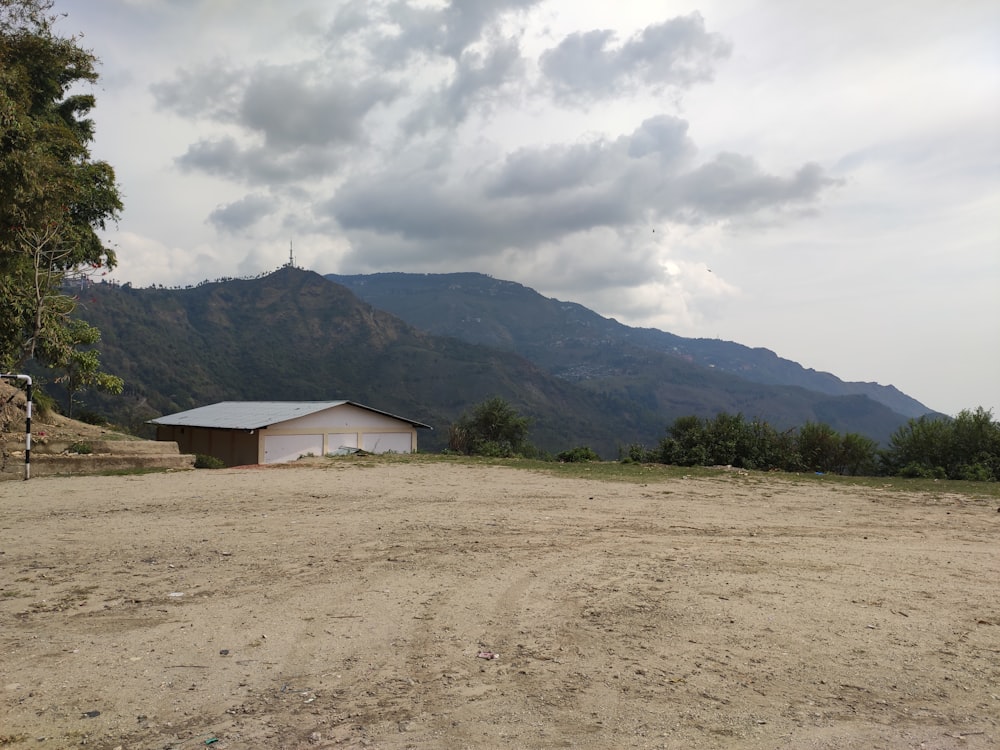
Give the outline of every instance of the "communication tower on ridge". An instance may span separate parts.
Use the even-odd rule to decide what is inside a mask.
[[[290,239],[289,248],[289,258],[288,263],[286,267],[291,268],[295,268],[292,242]]]

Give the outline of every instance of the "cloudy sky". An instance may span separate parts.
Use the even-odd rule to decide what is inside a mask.
[[[585,3],[569,0],[57,0],[62,33],[78,33],[101,60],[94,155],[113,163],[127,208],[109,239],[119,251],[118,280],[171,286],[269,271],[286,262],[291,241],[298,265],[323,273],[478,271],[518,282],[624,322],[761,347],[842,378],[891,384],[946,414],[981,405],[1000,415],[1000,10],[996,0],[841,0],[629,0]]]

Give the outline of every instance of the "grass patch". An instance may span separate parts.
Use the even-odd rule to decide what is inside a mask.
[[[749,479],[782,481],[806,484],[832,484],[911,493],[958,494],[971,497],[1000,500],[1000,483],[894,477],[860,477],[825,474],[747,471],[740,469],[721,469],[709,467],[687,467],[658,464],[622,463],[614,461],[579,463],[564,463],[518,458],[496,458],[450,454],[417,453],[413,454],[371,454],[326,457],[332,462],[346,462],[352,465],[371,467],[403,463],[446,464],[477,466],[494,466],[543,472],[555,476],[603,481],[616,481],[638,483],[651,483],[688,478],[710,478],[718,480],[743,481]]]
[[[160,467],[136,467],[134,468],[129,468],[111,469],[95,472],[91,475],[98,476],[130,476],[150,474],[169,473],[175,469]],[[64,473],[62,476],[71,476]]]

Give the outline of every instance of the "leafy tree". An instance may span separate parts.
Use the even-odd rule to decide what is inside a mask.
[[[889,448],[881,454],[886,473],[911,476],[988,481],[1000,481],[1000,423],[993,420],[992,411],[979,407],[975,411],[963,410],[953,419],[924,417],[912,419],[891,436]]]
[[[876,474],[877,464],[877,445],[874,440],[856,433],[847,433],[841,437],[840,449],[837,459],[836,473],[857,476],[870,476]]]
[[[920,476],[945,478],[947,474],[946,468],[951,450],[952,429],[946,419],[923,417],[911,419],[891,436],[889,448],[883,453],[883,461],[886,473],[908,476]]]
[[[694,415],[677,418],[668,429],[668,437],[660,442],[660,459],[662,463],[684,466],[706,465],[710,463],[706,443],[706,429],[701,418]]]
[[[534,452],[527,440],[530,420],[520,415],[503,398],[495,397],[476,405],[470,414],[466,414],[450,427],[449,448],[468,455],[482,455],[506,457]]]
[[[73,418],[73,406],[76,394],[91,387],[113,394],[121,394],[125,385],[122,378],[100,371],[99,353],[91,347],[100,341],[100,331],[82,320],[69,320],[68,329],[71,341],[74,345],[64,366],[64,375],[56,380],[62,383],[66,391],[66,415]]]
[[[88,149],[93,139],[93,122],[86,117],[95,104],[93,95],[68,92],[97,79],[95,56],[79,46],[76,39],[58,36],[54,31],[53,0],[0,0],[0,369],[17,370],[31,359],[45,366],[69,367],[77,344],[70,320],[76,301],[64,288],[67,280],[96,268],[114,266],[115,253],[104,246],[97,233],[119,214],[122,205],[112,169],[106,162],[92,160]]]
[[[991,411],[979,406],[975,411],[963,410],[956,417],[952,423],[951,452],[948,468],[949,478],[964,479],[983,481],[1000,481],[1000,423],[993,420]]]
[[[802,465],[806,470],[818,472],[831,472],[837,469],[841,452],[841,439],[839,434],[828,425],[821,423],[807,422],[799,431],[797,439],[798,453],[801,459]]]

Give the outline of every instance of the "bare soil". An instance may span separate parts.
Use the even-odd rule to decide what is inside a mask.
[[[504,748],[994,748],[1000,746],[1000,516],[994,502],[943,493],[912,493],[735,473],[631,483],[562,478],[545,473],[458,462],[343,458],[298,466],[109,477],[42,478],[0,484],[0,746],[29,748]]]

